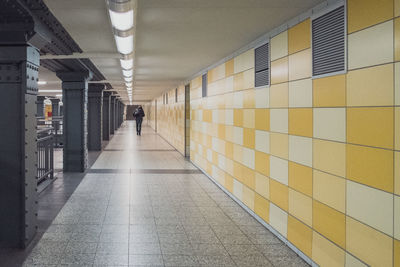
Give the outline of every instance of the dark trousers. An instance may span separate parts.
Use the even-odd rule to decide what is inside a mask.
[[[141,134],[141,127],[143,119],[141,118],[139,119],[138,117],[136,120],[136,129],[138,134]]]

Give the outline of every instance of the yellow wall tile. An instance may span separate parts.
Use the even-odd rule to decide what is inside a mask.
[[[276,181],[272,179],[270,179],[270,201],[271,201],[282,209],[286,211],[288,211],[288,186],[287,186]]]
[[[395,17],[396,17],[400,16],[400,0],[394,0],[395,2]]]
[[[394,267],[400,267],[400,240],[398,240],[394,239]]]
[[[346,75],[335,75],[337,76],[332,76],[313,80],[313,103],[315,107],[341,107],[346,105]]]
[[[283,57],[288,55],[288,31],[285,31],[271,38],[270,44],[271,46],[271,59],[272,61]]]
[[[331,242],[316,232],[314,230],[313,234],[312,249],[312,259],[320,266],[341,267],[345,266],[345,251],[336,246]]]
[[[225,147],[225,156],[228,158],[232,159],[233,157],[233,143],[229,142],[226,142]]]
[[[234,75],[234,90],[236,91],[245,89],[244,88],[244,74],[245,73],[241,72]]]
[[[395,150],[400,150],[400,107],[395,107]]]
[[[347,178],[354,181],[387,191],[392,193],[394,188],[393,181],[393,151],[386,150],[348,144],[347,147],[346,159],[347,173]]]
[[[270,127],[270,113],[269,109],[256,109],[255,112],[255,127],[258,131],[259,130],[269,131]]]
[[[337,211],[319,202],[314,200],[313,203],[313,228],[320,233],[344,249],[346,246],[346,219],[344,214]]]
[[[223,124],[218,124],[218,138],[224,140],[225,138],[225,125]]]
[[[381,64],[393,62],[394,49],[393,48],[393,22],[392,20],[363,30],[349,35],[348,38],[348,70]]]
[[[383,232],[393,237],[394,213],[394,205],[393,194],[389,193],[347,180],[346,191],[346,214],[359,221]]]
[[[289,96],[288,95],[288,83],[283,83],[279,84],[273,85],[270,88],[270,107],[273,108],[279,108],[288,107]]]
[[[313,135],[313,112],[312,108],[297,108],[293,109],[289,109],[289,134],[310,137],[314,136]]]
[[[308,19],[296,25],[288,30],[288,48],[289,54],[292,54],[302,50],[310,47],[310,38],[311,34],[310,25],[310,19]]]
[[[332,175],[315,170],[313,172],[313,197],[317,200],[345,214],[346,202],[346,180],[337,176]]]
[[[306,49],[308,50],[305,50],[289,56],[289,79],[290,81],[302,79],[311,77],[311,68],[312,70],[311,63],[311,49]]]
[[[393,262],[393,242],[391,238],[384,234],[347,216],[346,221],[346,246],[347,250],[355,256],[361,259],[369,265],[372,266],[392,266]]]
[[[262,196],[267,199],[269,199],[269,178],[257,172],[256,171],[255,178],[255,191]]]
[[[203,121],[206,122],[211,122],[212,120],[212,111],[210,110],[203,110]]]
[[[208,71],[207,77],[208,83],[212,83],[213,82],[221,79],[225,77],[225,65],[224,63],[216,67],[211,70]]]
[[[266,176],[269,176],[270,174],[270,164],[269,155],[262,152],[256,151],[255,152],[255,170],[260,173]]]
[[[346,145],[342,143],[320,140],[313,139],[313,167],[320,170],[333,174],[340,176],[345,177],[346,173],[345,171],[346,157]]]
[[[254,210],[257,215],[261,217],[264,221],[269,222],[269,210],[270,204],[268,200],[264,198],[260,195],[256,193],[255,192],[255,197]]]
[[[285,82],[287,82],[289,77],[288,76],[289,71],[288,62],[288,57],[285,57],[278,60],[271,62],[271,84],[275,84]]]
[[[395,185],[394,192],[395,194],[400,195],[400,152],[395,151],[395,160],[394,164],[395,168],[395,176],[394,187]]]
[[[396,18],[394,21],[394,25],[395,33],[394,37],[395,39],[395,61],[400,61],[400,18]]]
[[[393,116],[394,110],[391,108],[378,107],[376,108],[347,108],[347,142],[371,146],[393,149]]]
[[[393,89],[394,84],[393,77],[393,63],[384,65],[356,70],[348,72],[347,77],[347,106],[382,106],[393,105],[393,98],[394,100]]]
[[[270,136],[270,150],[271,154],[281,158],[288,159],[289,149],[289,139],[287,134],[273,133],[271,131]]]
[[[244,128],[243,131],[243,145],[248,148],[254,148],[255,144],[255,131],[254,129]]]
[[[234,109],[234,126],[236,126],[241,127],[243,124],[243,109]]]
[[[233,75],[234,71],[234,59],[232,59],[228,61],[225,64],[225,73],[226,77]]]
[[[311,227],[312,225],[312,198],[303,194],[292,189],[289,189],[289,213],[304,223]]]
[[[348,22],[347,20],[348,30],[348,34],[368,27],[379,23],[388,20],[393,17],[393,0],[382,0],[378,1],[374,0],[348,0],[347,2]]]
[[[295,218],[289,215],[288,220],[288,230],[287,237],[290,242],[291,242],[305,254],[310,257],[311,257],[312,249],[312,230],[304,224]]]
[[[243,127],[250,128],[254,129],[255,127],[255,109],[243,109]]]
[[[313,188],[313,179],[312,168],[299,164],[293,162],[289,162],[289,186],[292,188],[309,196],[312,196]]]

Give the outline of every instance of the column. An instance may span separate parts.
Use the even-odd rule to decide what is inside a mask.
[[[115,131],[115,107],[116,97],[115,95],[111,95],[111,99],[110,116],[110,134],[112,134],[113,135]]]
[[[119,112],[119,100],[120,99],[116,98],[115,105],[115,129],[116,131],[119,127],[119,114],[118,116]]]
[[[60,99],[58,98],[53,98],[51,99],[50,99],[52,103],[52,116],[60,116],[59,113],[60,115],[59,109],[59,105]]]
[[[103,91],[106,85],[102,84],[89,84],[88,99],[88,150],[99,151],[102,149],[102,113],[103,95]]]
[[[37,228],[37,166],[36,117],[37,109],[38,73],[40,53],[37,49],[25,43],[13,46],[9,42],[5,42],[4,46],[0,46],[0,90],[2,97],[0,97],[0,127],[1,131],[0,146],[0,179],[1,183],[0,190],[0,247],[25,247],[35,236]],[[3,38],[0,43],[4,42]],[[5,35],[1,37],[9,37]]]
[[[46,96],[37,96],[36,104],[37,106],[36,116],[39,117],[44,117],[44,102],[43,104],[45,97]]]
[[[103,107],[102,111],[103,113],[102,117],[103,121],[102,126],[103,124],[103,140],[107,141],[110,140],[110,119],[111,99],[111,92],[109,92],[105,91],[104,93],[103,91]]]
[[[83,172],[87,167],[87,159],[88,155],[87,144],[87,104],[88,80],[92,78],[92,73],[89,71],[82,71],[78,72],[58,72],[57,75],[62,81],[63,97],[63,149],[63,168],[64,172]]]

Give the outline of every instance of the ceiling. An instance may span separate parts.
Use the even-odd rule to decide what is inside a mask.
[[[162,91],[175,87],[194,74],[227,56],[264,34],[288,20],[322,2],[322,0],[138,0],[135,51],[135,79],[133,95],[133,101],[148,101],[161,94]],[[102,73],[115,89],[121,89],[120,95],[127,100],[126,92],[123,88],[123,80],[119,63],[115,56],[117,52],[107,11],[105,0],[45,0],[46,4],[85,53],[93,53],[104,56],[90,58],[95,65]],[[44,70],[40,72],[41,78],[48,74]]]

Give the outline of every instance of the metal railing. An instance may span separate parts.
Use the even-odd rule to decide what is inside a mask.
[[[58,148],[62,148],[63,146],[63,116],[53,116],[51,121],[46,121],[44,117],[37,117],[37,124],[39,128],[44,127],[51,127],[53,128],[54,142],[54,147]]]
[[[39,184],[45,180],[54,178],[54,137],[53,133],[54,129],[53,127],[47,127],[45,128],[40,128],[37,132],[37,179],[38,177],[37,183]]]

